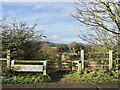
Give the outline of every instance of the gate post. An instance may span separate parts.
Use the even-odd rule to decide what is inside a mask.
[[[112,50],[109,50],[109,70],[113,69],[112,68]]]
[[[82,67],[82,71],[84,68],[84,50],[81,50],[81,55]]]
[[[78,61],[78,74],[81,74],[82,72],[82,68],[81,61]]]
[[[43,63],[43,68],[44,66],[43,70],[44,68],[43,72],[43,75],[46,75],[47,73],[47,61],[46,59]]]

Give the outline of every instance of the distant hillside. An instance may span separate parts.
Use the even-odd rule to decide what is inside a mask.
[[[44,43],[50,46],[67,46],[68,44],[57,43],[49,42],[41,42]]]
[[[41,43],[49,45],[50,47],[53,46],[68,46],[69,44],[56,43],[50,42],[40,41],[42,42],[31,42],[38,45]],[[79,45],[84,46],[84,44],[82,43],[78,43]]]

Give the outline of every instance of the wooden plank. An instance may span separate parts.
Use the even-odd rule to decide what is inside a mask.
[[[72,64],[62,64],[62,66],[72,66]]]
[[[109,58],[89,58],[87,60],[95,61],[104,60],[102,61],[106,60],[109,60]],[[85,61],[85,60],[84,59],[84,61]]]
[[[109,54],[109,52],[87,52],[85,53],[92,54]]]
[[[18,71],[25,71],[38,72],[43,72],[43,65],[16,65],[12,66],[13,68],[13,70]]]
[[[0,51],[0,53],[4,54],[8,52],[6,51]]]
[[[61,62],[62,64],[62,62],[71,63],[73,61],[48,61],[48,63],[57,63]]]
[[[80,61],[78,60],[75,60],[71,62],[75,63],[78,63]]]
[[[120,60],[120,58],[116,58],[115,60]]]
[[[48,66],[51,65],[55,66],[59,64],[47,64]]]
[[[110,66],[108,65],[87,65],[90,66]]]
[[[7,58],[0,58],[0,60],[7,60]]]
[[[120,64],[116,64],[116,66],[120,66]]]
[[[60,63],[63,65],[68,65],[73,63]]]
[[[44,61],[40,60],[15,60],[15,62],[28,63],[44,63]]]
[[[7,51],[3,51],[2,53],[7,53]]]
[[[67,69],[63,68],[61,69],[57,69],[60,70],[70,70],[71,72],[71,69]]]

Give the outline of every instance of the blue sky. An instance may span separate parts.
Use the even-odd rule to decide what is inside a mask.
[[[74,14],[75,12],[75,3],[73,2],[33,2],[35,3],[29,2],[14,2],[16,3],[10,2],[2,3],[2,16],[4,17],[8,17],[8,20],[15,19],[13,18],[21,19],[28,22],[29,25],[32,25],[39,16],[39,22],[40,22],[38,26],[37,25],[37,29],[42,30],[45,36],[46,34],[47,38],[48,39],[44,39],[44,41],[49,41],[57,43],[64,43],[68,44],[74,41],[81,43],[84,43],[77,35],[76,31],[79,31],[79,29],[85,30],[85,27],[80,27],[79,22],[69,15],[72,13]]]

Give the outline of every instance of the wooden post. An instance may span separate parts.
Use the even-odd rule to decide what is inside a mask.
[[[109,70],[113,69],[112,68],[112,50],[109,50]]]
[[[44,71],[43,69],[43,75],[46,75],[47,73],[47,60],[43,62],[43,65],[44,69],[43,67]]]
[[[75,55],[75,49],[73,47],[73,51]]]
[[[7,49],[7,67],[9,71],[10,69],[10,50]]]
[[[80,51],[78,51],[79,60],[80,59],[81,59],[80,55]]]
[[[74,69],[73,64],[73,60],[72,63],[72,72]]]
[[[10,66],[11,70],[15,71],[14,70],[14,60],[12,60],[11,63],[11,68]]]
[[[84,69],[84,50],[81,50],[81,59],[82,65],[82,69]]]
[[[82,66],[81,68],[82,64],[81,66],[81,61],[78,61],[78,74],[81,74],[82,72]]]

